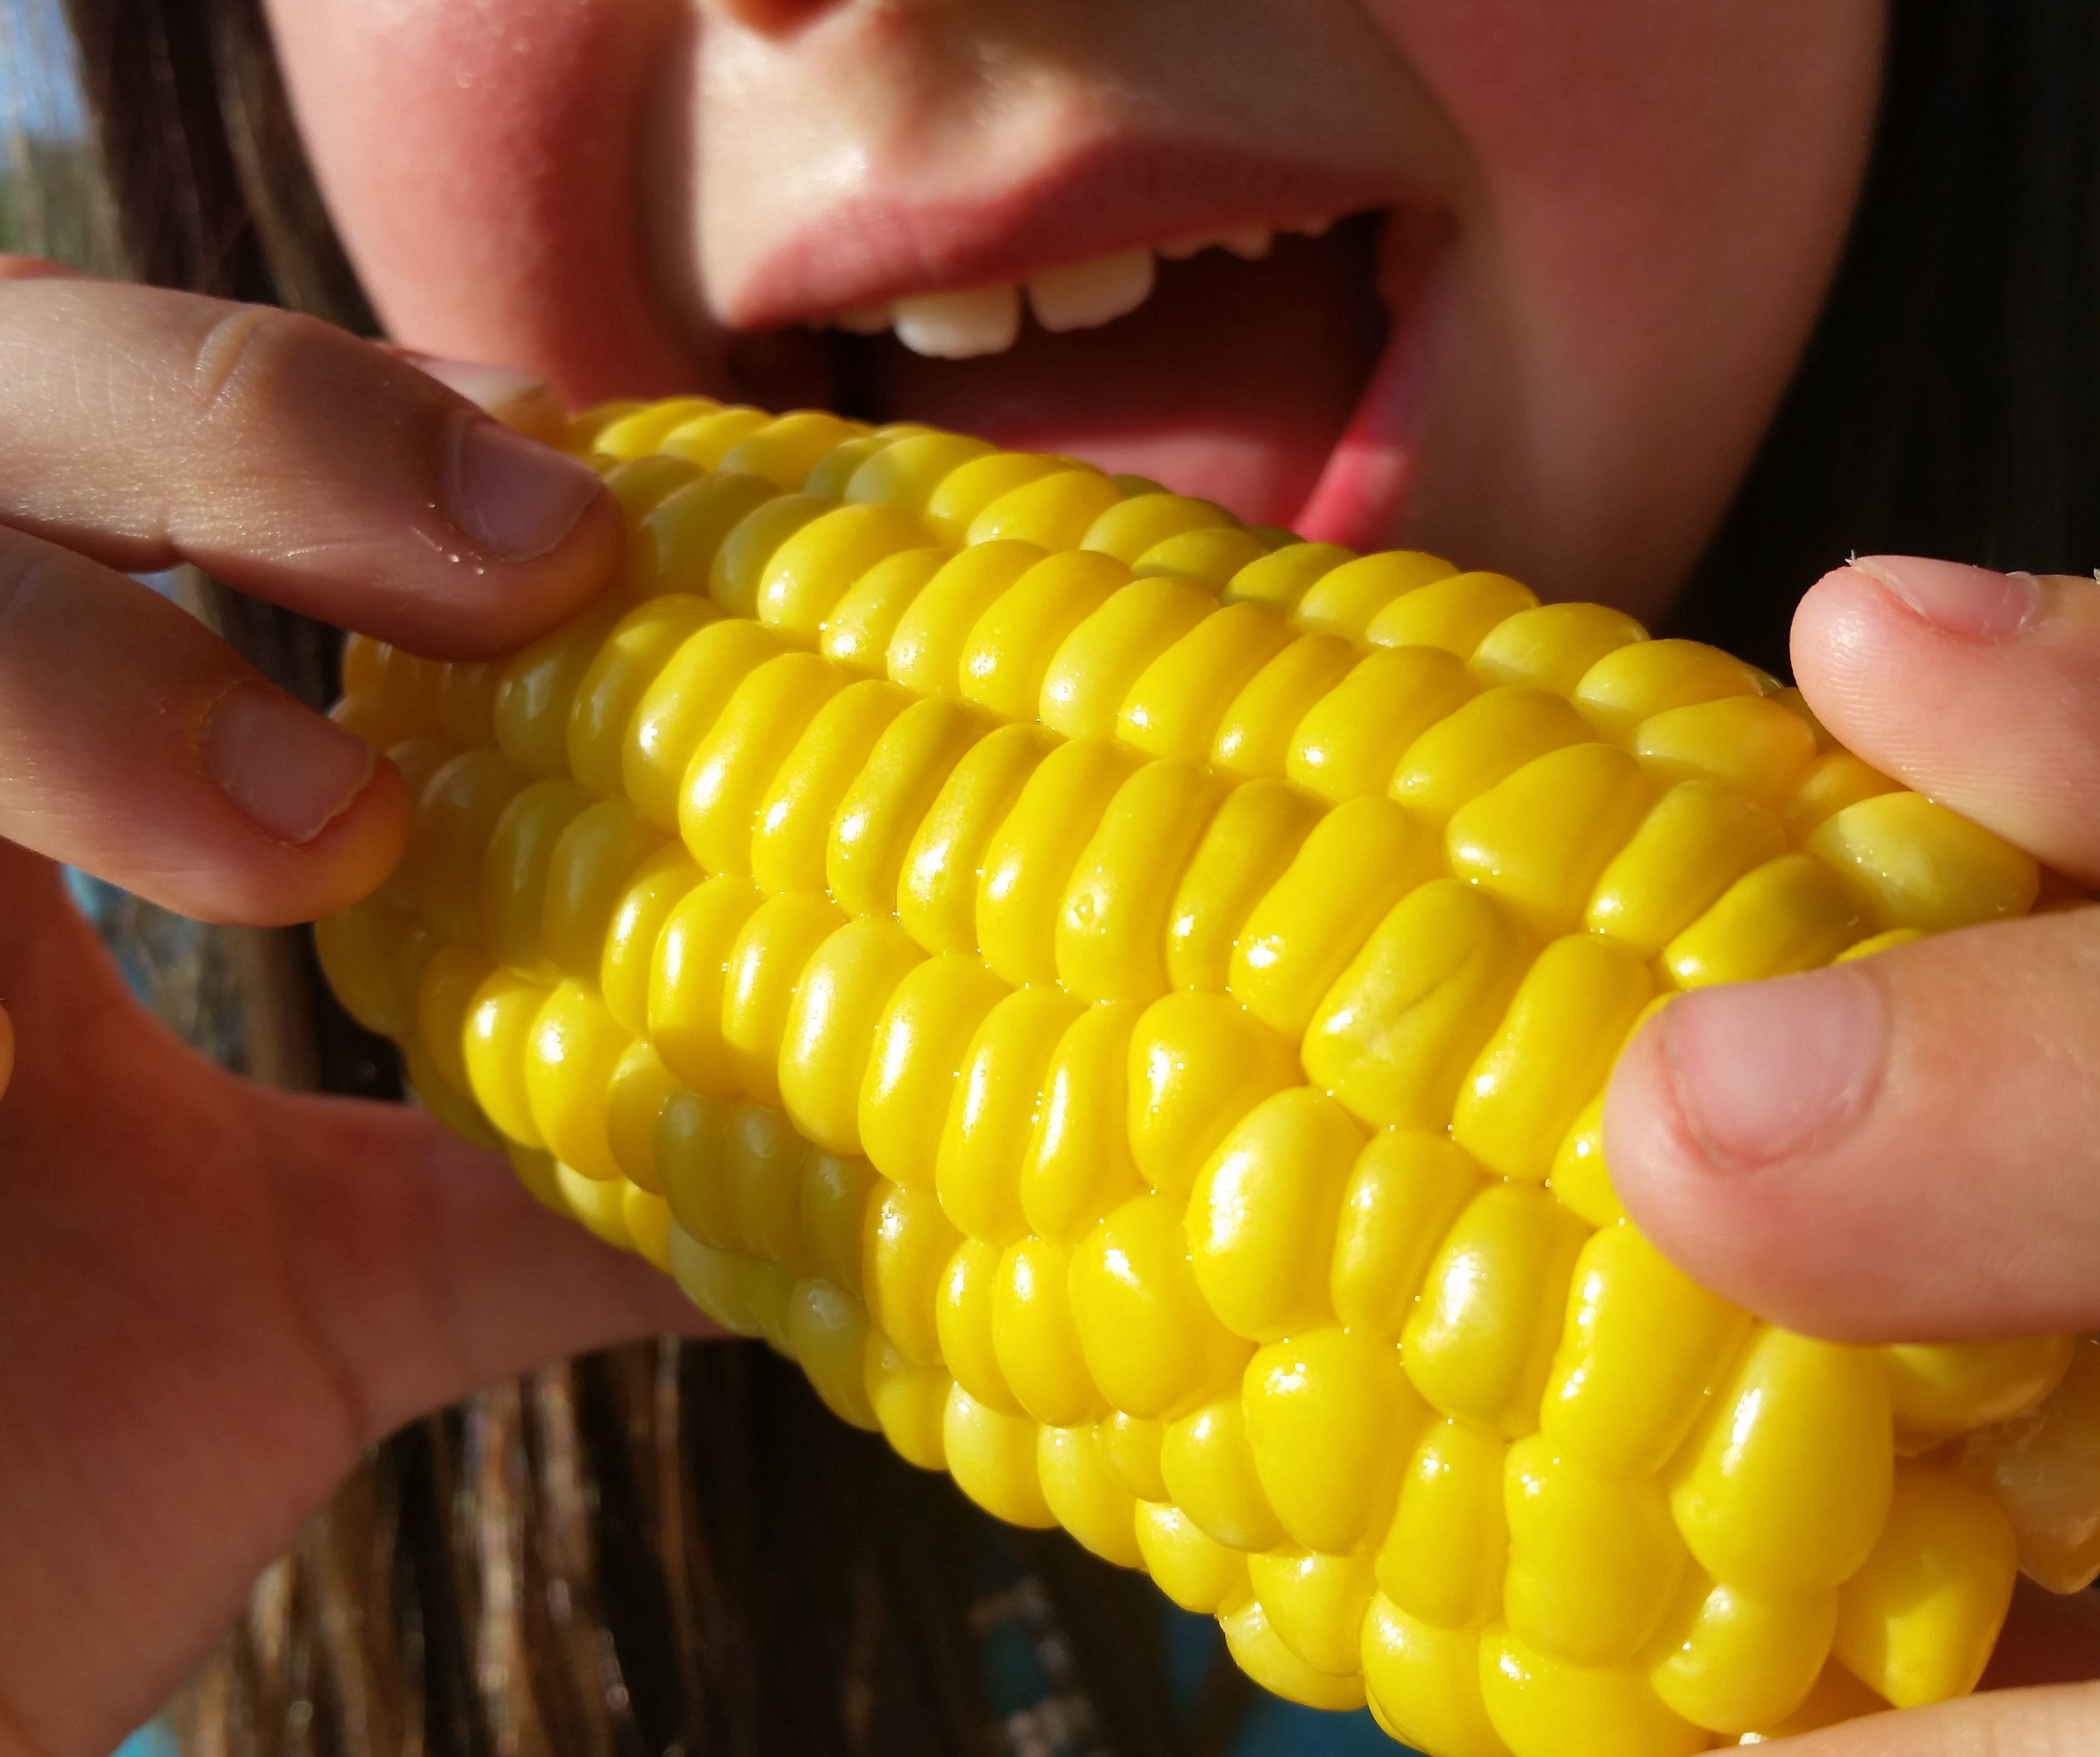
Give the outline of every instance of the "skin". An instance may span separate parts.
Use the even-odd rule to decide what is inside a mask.
[[[60,893],[51,861],[68,859],[198,916],[258,923],[300,920],[368,892],[399,854],[408,806],[399,776],[342,744],[122,572],[196,560],[257,594],[449,656],[514,646],[585,600],[611,566],[614,514],[604,498],[405,360],[301,322],[13,267],[0,294],[0,1029],[15,1060],[0,1118],[0,1757],[98,1757],[195,1662],[255,1574],[373,1437],[486,1381],[612,1340],[695,1324],[668,1284],[533,1207],[501,1165],[452,1144],[415,1113],[258,1091],[206,1068],[137,1009]],[[1882,15],[1870,2],[1293,0],[1288,39],[1319,80],[1248,79],[1281,15],[1268,0],[1120,7],[778,0],[304,2],[276,8],[284,59],[319,172],[362,273],[398,340],[441,355],[510,361],[571,399],[743,382],[768,357],[721,318],[755,299],[781,216],[828,177],[935,178],[990,138],[1033,145],[1220,114],[1254,143],[1328,130],[1335,152],[1431,202],[1450,232],[1401,536],[1648,613],[1664,603],[1719,514],[1800,351],[1855,197],[1873,109]],[[1952,934],[1853,969],[1687,1001],[1635,1044],[1612,1089],[1608,1123],[1614,1174],[1640,1223],[1688,1268],[1758,1312],[1820,1333],[1873,1340],[2095,1327],[2096,938],[2077,914]],[[2100,775],[2100,624],[2084,582],[1935,578],[1900,563],[1831,575],[1803,603],[1794,658],[1807,697],[1841,739],[2086,883],[2100,883],[2100,846],[2084,806]],[[2080,1688],[2010,1692],[1802,1741],[1802,1757],[2051,1753],[2090,1740],[2100,1706]],[[2003,1683],[2076,1675],[2092,1641],[2023,1601]],[[1807,1110],[1796,1098],[1815,1070],[1739,1055],[1742,1044],[1838,1040],[1859,1052]],[[531,382],[433,369],[528,426]],[[915,118],[943,117],[941,153],[914,155]],[[876,49],[889,77],[840,86]]]

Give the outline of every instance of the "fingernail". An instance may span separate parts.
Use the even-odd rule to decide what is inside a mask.
[[[1903,556],[1855,557],[1850,565],[1890,591],[1925,621],[1944,631],[1972,639],[1997,642],[2018,635],[2032,618],[2039,605],[2039,585],[2032,576],[2023,572],[2006,573],[1930,558]]]
[[[547,554],[570,533],[601,488],[600,479],[589,467],[485,417],[462,421],[456,428],[449,510],[456,523],[480,545],[504,559],[523,562]]]
[[[1663,1045],[1681,1113],[1711,1163],[1725,1168],[1755,1168],[1827,1143],[1852,1125],[1871,1098],[1885,1060],[1886,1031],[1881,991],[1873,980],[1856,969],[1842,968],[1808,975],[1695,991],[1673,1003],[1662,1013]]]
[[[377,756],[373,747],[267,685],[243,682],[222,696],[212,710],[200,746],[205,773],[238,809],[276,839],[298,846],[310,842],[346,810],[363,791],[377,768]]]
[[[549,390],[545,378],[517,368],[445,359],[408,351],[405,356],[425,373],[493,415],[507,405],[545,393]]]

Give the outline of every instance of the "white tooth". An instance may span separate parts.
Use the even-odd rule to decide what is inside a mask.
[[[1046,271],[1031,277],[1026,284],[1029,300],[1037,319],[1047,330],[1059,332],[1101,326],[1137,307],[1150,294],[1155,281],[1155,262],[1150,249],[1137,249]]]
[[[892,318],[898,340],[915,353],[936,358],[963,359],[1002,351],[1012,347],[1019,334],[1021,302],[1018,286],[1007,284],[963,290],[916,295],[897,301]]]
[[[1268,227],[1253,226],[1226,233],[1219,241],[1233,254],[1248,260],[1259,260],[1268,254],[1273,243],[1273,232]]]
[[[830,321],[835,328],[855,334],[867,336],[881,334],[891,328],[893,318],[892,307],[887,305],[871,305],[847,308],[835,314]]]
[[[1160,258],[1170,261],[1179,261],[1189,258],[1219,241],[1215,236],[1193,235],[1154,246],[1155,254]]]

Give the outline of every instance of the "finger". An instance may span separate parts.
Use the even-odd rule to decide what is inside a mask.
[[[0,283],[0,519],[130,572],[192,561],[243,589],[440,658],[479,655],[536,634],[602,585],[614,566],[620,540],[616,510],[593,471],[491,419],[429,374],[327,325],[280,311],[95,280],[37,280]]]
[[[403,779],[365,744],[270,684],[196,620],[140,584],[36,538],[0,528],[0,837],[84,868],[183,913],[206,919],[271,925],[311,919],[357,899],[384,880],[405,843],[409,807]]]
[[[2100,1747],[2100,1685],[2080,1684],[1978,1695],[1927,1708],[1873,1715],[1768,1746],[1776,1757],[2067,1757]]]
[[[0,280],[44,279],[87,279],[81,271],[66,264],[45,258],[24,254],[0,253]]]
[[[1832,733],[1867,761],[2089,883],[2100,877],[2100,588],[2091,580],[2010,575],[1908,557],[1867,557],[1826,576],[1804,598],[1793,622],[1793,657],[1807,699]]]
[[[512,430],[546,444],[558,443],[567,426],[566,413],[548,381],[540,375],[499,365],[452,360],[387,343],[385,351],[414,366]]]
[[[1634,1218],[1688,1273],[1763,1317],[1821,1335],[1860,1341],[1928,1341],[2085,1330],[2100,1323],[2100,910],[2075,910],[1950,934],[1810,975],[1696,991],[1672,1001],[1635,1040],[1616,1071],[1605,1108],[1607,1153],[1615,1187]]]

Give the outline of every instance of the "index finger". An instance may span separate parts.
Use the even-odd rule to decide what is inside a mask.
[[[507,428],[422,371],[339,330],[293,314],[85,278],[0,278],[0,521],[128,572],[192,562],[249,593],[437,657],[472,657],[529,639],[575,608],[609,579],[620,544],[615,507],[589,467]]]

